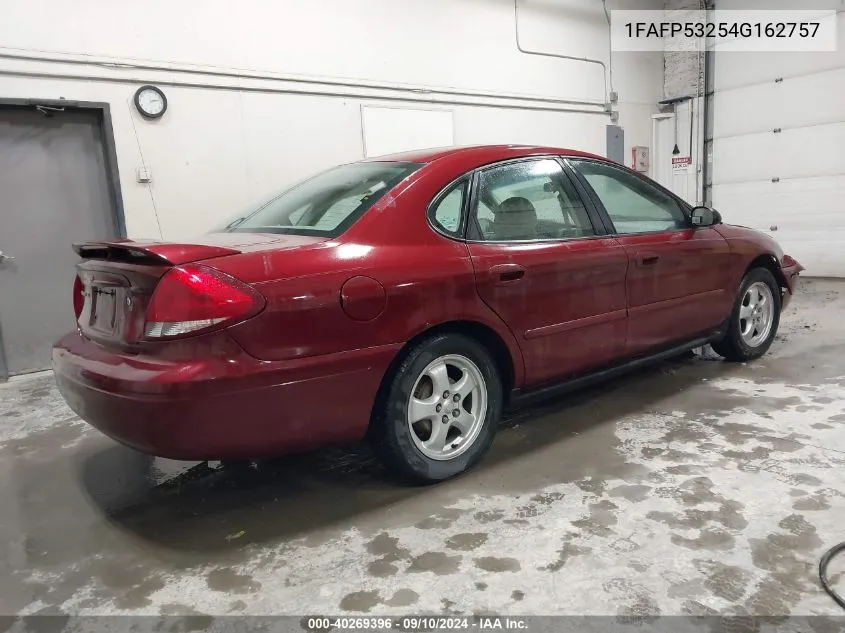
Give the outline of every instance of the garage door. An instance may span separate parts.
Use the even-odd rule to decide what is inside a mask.
[[[845,277],[845,13],[837,14],[838,51],[834,53],[716,53],[715,58],[714,135],[713,150],[713,204],[729,222],[766,231],[780,242],[786,252],[795,257],[806,267],[808,275]]]
[[[0,108],[0,250],[4,255],[0,260],[0,381],[7,372],[14,375],[49,367],[53,340],[75,326],[72,305],[72,290],[77,258],[70,246],[75,241],[116,236],[115,215],[107,176],[101,121],[96,114],[79,111],[50,112],[50,117],[34,109]]]

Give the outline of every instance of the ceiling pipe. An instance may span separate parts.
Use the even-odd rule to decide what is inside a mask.
[[[613,84],[613,60],[612,37],[611,17],[607,7],[606,0],[601,0],[608,28],[608,78],[610,94],[615,95],[615,90]],[[610,101],[613,102],[616,97],[611,97]]]
[[[557,106],[576,106],[602,108],[605,104],[595,101],[498,92],[467,90],[449,87],[434,87],[360,80],[312,77],[236,69],[223,69],[216,67],[201,67],[163,62],[127,61],[100,58],[92,55],[76,55],[64,53],[46,53],[42,51],[24,52],[0,47],[0,59],[84,66],[96,66],[112,70],[157,72],[227,79],[238,81],[247,80],[272,81],[309,86],[323,86],[336,89],[369,90],[392,94],[394,100],[424,102],[428,96],[440,96],[446,99],[430,99],[435,103],[448,101],[458,104],[469,99],[482,99],[515,101],[538,105],[535,109],[553,110]],[[7,73],[0,67],[0,74]]]
[[[514,14],[515,36],[517,49],[524,54],[584,62],[598,65],[602,67],[604,79],[604,101],[606,110],[610,112],[611,106],[608,91],[608,65],[602,60],[584,57],[573,56],[564,54],[539,51],[527,49],[523,47],[520,40],[519,17],[519,0],[514,0]],[[609,25],[609,16],[605,8],[605,13]],[[610,87],[610,92],[613,92],[612,83],[611,78]]]
[[[149,75],[141,75],[129,77],[87,74],[76,74],[8,69],[0,69],[0,75],[49,79],[85,81],[98,81],[123,84],[156,84],[191,88],[272,94],[289,94],[335,98],[351,98],[377,102],[387,102],[469,106],[496,109],[542,111],[586,114],[607,116],[603,110],[573,107],[549,103],[478,101],[460,97],[444,96],[440,98],[409,93],[389,95],[370,93],[350,88],[348,91],[333,90],[315,90],[302,87],[288,88],[281,86],[220,85],[207,82],[157,78]]]

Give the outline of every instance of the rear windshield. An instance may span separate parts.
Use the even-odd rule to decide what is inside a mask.
[[[340,166],[313,177],[245,212],[238,214],[215,228],[210,232],[278,233],[335,237],[341,234],[386,193],[419,168],[420,164],[401,162],[365,162]]]

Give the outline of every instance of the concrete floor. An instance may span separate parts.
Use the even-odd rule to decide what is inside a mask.
[[[398,487],[361,449],[334,450],[286,458],[241,471],[148,458],[120,446],[85,426],[66,408],[47,374],[0,385],[0,541],[6,544],[0,563],[0,613],[167,614],[284,614],[362,612],[384,615],[414,612],[538,614],[840,614],[837,606],[819,589],[815,565],[824,550],[845,537],[845,284],[808,280],[784,318],[779,337],[768,357],[749,365],[726,364],[707,354],[675,360],[508,419],[488,458],[471,474],[432,488]]]

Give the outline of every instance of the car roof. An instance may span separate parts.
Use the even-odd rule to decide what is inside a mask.
[[[427,164],[447,158],[459,158],[462,163],[481,165],[508,159],[538,155],[556,155],[573,156],[607,160],[606,158],[586,152],[565,148],[530,145],[483,145],[435,148],[411,151],[376,157],[368,158],[364,162],[386,162],[391,161]]]

